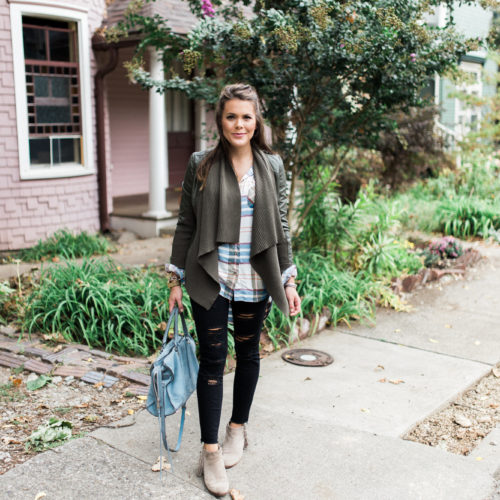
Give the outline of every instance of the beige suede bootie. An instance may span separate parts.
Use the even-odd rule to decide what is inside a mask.
[[[246,429],[245,425],[232,428],[228,422],[226,429],[226,435],[222,446],[222,450],[225,468],[230,468],[237,464],[241,459],[243,454],[243,450],[247,448],[248,444]]]
[[[227,494],[229,489],[229,485],[222,455],[222,451],[219,445],[218,451],[209,452],[203,447],[200,454],[200,459],[197,474],[204,477],[205,485],[209,492],[216,496],[223,496]]]

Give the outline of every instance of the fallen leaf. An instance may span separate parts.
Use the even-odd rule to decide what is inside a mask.
[[[22,383],[22,379],[18,378],[14,378],[13,377],[12,382],[15,387],[19,387]]]
[[[171,468],[171,465],[167,462],[166,457],[161,456],[161,466],[162,470],[167,470],[168,472]],[[159,472],[160,470],[160,455],[157,460],[153,465],[151,469],[151,470],[155,472]]]
[[[89,403],[84,403],[76,405],[75,404],[74,408],[87,408],[89,405]]]
[[[231,500],[244,500],[244,496],[240,491],[235,489],[231,489],[229,492],[231,497]]]
[[[431,338],[429,338],[429,341],[433,343],[439,343],[439,341]]]
[[[41,374],[37,379],[27,382],[26,386],[29,391],[33,391],[39,389],[51,381],[51,377]]]
[[[56,353],[62,350],[65,347],[61,344],[60,344],[56,346],[53,350],[54,353]]]
[[[60,258],[56,256],[52,258],[52,262],[55,262],[56,263],[60,261]]]
[[[100,381],[98,382],[96,382],[93,386],[97,388],[97,387],[104,386],[104,382]]]
[[[2,436],[1,441],[2,439],[3,444],[7,445],[10,444],[20,444],[20,441],[10,436]]]
[[[390,379],[389,382],[393,384],[397,385],[401,383],[405,383],[404,380],[400,379]]]
[[[489,406],[492,408],[498,408],[500,405],[500,404],[496,403],[491,403]]]
[[[479,456],[474,460],[478,461],[482,461],[483,459],[483,457]]]
[[[394,332],[396,333],[400,333],[401,331],[401,329],[397,328],[399,329],[395,329]]]
[[[143,395],[139,395],[138,394],[137,399],[144,401],[147,400],[147,396]]]
[[[374,370],[375,371],[381,371],[385,369],[384,366],[379,364]]]
[[[98,420],[98,416],[96,415],[87,415],[82,419],[89,422],[96,422]]]
[[[63,343],[68,343],[68,341],[64,338],[60,332],[54,332],[56,333],[47,334],[43,334],[42,336],[44,340]],[[56,352],[58,351],[53,351]]]
[[[189,416],[191,415],[189,411],[187,409],[186,411],[186,415]]]
[[[128,409],[128,413],[129,415],[133,415],[134,414],[134,410],[132,409]]]
[[[263,350],[266,352],[270,352],[274,351],[274,347],[273,344],[266,344],[268,345],[264,346]]]
[[[492,369],[492,373],[495,377],[499,378],[500,376],[500,367],[495,367]]]
[[[370,411],[369,409],[365,408],[361,408],[361,411],[367,413],[371,412]]]
[[[39,500],[47,495],[46,494],[45,492],[38,492],[40,493],[36,493],[38,494],[36,495],[34,500]]]
[[[448,324],[443,325],[445,326],[445,328],[451,329],[452,327],[452,325]]]
[[[89,358],[84,360],[85,361],[91,363],[89,362],[93,362],[93,360],[90,356]]]
[[[308,381],[313,380],[309,377],[307,377],[303,380],[306,381]]]
[[[384,376],[384,378],[378,380],[378,382],[384,383],[388,381],[387,380]]]

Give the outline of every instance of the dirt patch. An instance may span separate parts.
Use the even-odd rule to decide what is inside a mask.
[[[14,370],[0,367],[0,403],[3,409],[0,415],[0,474],[29,459],[38,452],[25,450],[25,441],[40,425],[44,424],[52,417],[72,422],[72,435],[79,438],[99,427],[106,426],[129,415],[133,415],[140,409],[144,408],[144,398],[127,392],[128,381],[121,380],[109,388],[90,385],[77,379],[59,377],[53,380],[57,383],[51,383],[35,391],[29,391],[26,386],[26,379],[30,374],[26,372],[18,373]]]
[[[416,426],[402,438],[432,446],[439,447],[449,452],[467,456],[491,430],[500,424],[500,363],[490,374],[482,379],[473,387],[467,391],[440,411],[430,416]],[[491,446],[500,446],[500,442],[491,442]]]

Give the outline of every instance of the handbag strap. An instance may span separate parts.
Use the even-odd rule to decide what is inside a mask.
[[[168,458],[171,468],[171,472],[174,471],[172,459],[170,451],[175,452],[179,451],[181,444],[184,427],[185,416],[186,412],[186,405],[184,404],[182,408],[182,412],[179,432],[177,442],[174,448],[169,447],[166,434],[166,428],[165,420],[166,422],[164,392],[161,388],[161,370],[157,367],[154,372],[155,382],[155,391],[159,405],[160,440],[160,481],[162,477],[163,462],[162,457],[162,442],[167,452]]]
[[[162,347],[164,347],[168,341],[168,334],[173,321],[174,324],[174,339],[176,343],[179,341],[178,328],[178,321],[179,311],[177,306],[175,306],[170,314],[165,330],[162,342]]]
[[[178,317],[180,316],[182,324],[183,332],[185,338],[191,338],[187,325],[184,314],[180,312],[177,306],[175,306],[172,311],[169,317],[163,338],[162,345],[164,347],[168,340],[168,334],[173,321],[174,325],[174,343],[178,344],[181,339],[179,335],[178,322]]]
[[[160,481],[162,476],[163,463],[162,458],[162,440],[164,446],[167,451],[168,458],[171,468],[171,472],[175,471],[174,470],[166,435],[165,422],[166,417],[165,412],[164,396],[164,392],[161,388],[161,374],[160,370],[157,370],[156,374],[156,381],[157,385],[159,394],[160,402],[159,412],[160,432]]]
[[[175,452],[179,451],[181,444],[183,432],[184,422],[185,421],[186,405],[183,405],[179,432],[178,437],[178,439],[175,447],[174,448],[170,448],[170,451]]]

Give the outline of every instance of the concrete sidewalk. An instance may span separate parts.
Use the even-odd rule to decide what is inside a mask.
[[[418,422],[446,404],[490,371],[500,358],[500,247],[491,247],[489,260],[470,272],[467,279],[418,291],[411,297],[415,309],[412,313],[379,312],[376,327],[357,326],[326,331],[296,346],[325,350],[334,357],[334,364],[323,368],[306,368],[285,363],[278,352],[262,361],[261,375],[248,428],[250,444],[240,464],[228,471],[230,487],[240,490],[246,500],[297,499],[438,500],[486,500],[499,499],[500,446],[488,446],[489,435],[481,443],[483,461],[476,461],[477,452],[466,457],[401,439],[401,435]],[[145,411],[138,414],[134,425],[117,429],[100,428],[90,435],[39,455],[9,471],[0,478],[0,498],[33,499],[40,492],[46,492],[44,499],[114,499],[171,498],[188,499],[211,498],[195,473],[200,446],[195,396],[190,401],[181,451],[174,455],[174,471],[160,484],[159,475],[150,471],[159,453],[159,423]],[[233,374],[224,377],[224,404],[220,438],[229,417]],[[168,434],[173,441],[177,431],[178,416],[167,418]],[[404,384],[382,384],[377,381],[382,377],[404,379]],[[382,372],[375,370],[379,364],[385,368]]]

